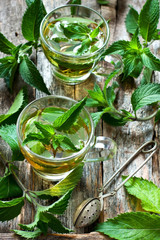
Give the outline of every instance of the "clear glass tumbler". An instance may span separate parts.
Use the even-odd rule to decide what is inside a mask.
[[[109,29],[107,21],[96,11],[90,8],[80,5],[67,5],[59,7],[55,9],[46,15],[42,21],[40,28],[40,35],[42,48],[47,58],[53,66],[53,74],[57,79],[62,81],[67,84],[72,85],[78,84],[86,80],[89,76],[93,70],[99,60],[101,55],[106,49],[109,38]],[[87,32],[87,28],[91,30],[91,32],[98,27],[99,32],[97,36],[96,30],[93,35]],[[77,55],[77,50],[83,45],[84,52],[80,55]],[[72,39],[68,40],[67,37]]]
[[[67,135],[74,144],[78,144],[83,143],[81,149],[77,152],[70,152],[61,151],[58,155],[54,156],[49,153],[50,152],[46,153],[45,149],[36,142],[29,144],[24,145],[23,141],[27,134],[31,132],[31,133],[36,132],[34,121],[41,121],[45,124],[50,124],[59,116],[65,111],[73,106],[77,102],[70,98],[62,96],[48,96],[35,100],[25,107],[22,111],[17,121],[17,132],[19,145],[24,156],[27,160],[32,166],[35,172],[43,178],[53,181],[57,181],[63,178],[68,175],[70,171],[83,161],[99,160],[112,159],[116,152],[116,146],[115,142],[111,139],[103,136],[97,137],[94,136],[94,126],[93,121],[89,113],[86,108],[83,108],[77,121],[75,126],[70,130],[67,133]],[[60,133],[65,135],[66,132],[62,132]]]

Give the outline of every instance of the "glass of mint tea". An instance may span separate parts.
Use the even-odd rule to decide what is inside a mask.
[[[46,57],[51,63],[53,67],[53,74],[57,79],[62,81],[67,84],[72,85],[78,84],[84,81],[88,78],[98,62],[102,53],[106,49],[109,38],[109,29],[107,21],[97,12],[94,10],[84,6],[74,4],[76,5],[68,5],[59,7],[55,9],[46,15],[42,21],[40,28],[40,32],[41,44]]]
[[[31,165],[36,173],[42,178],[53,181],[58,181],[66,176],[83,161],[90,161],[112,159],[116,152],[116,143],[111,139],[103,136],[95,137],[94,132],[94,126],[93,121],[87,109],[83,107],[78,115],[76,115],[79,108],[80,103],[70,98],[62,96],[54,96],[50,95],[33,101],[23,109],[17,121],[17,132],[19,145],[24,156]]]

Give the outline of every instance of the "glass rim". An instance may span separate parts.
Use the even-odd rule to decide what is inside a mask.
[[[49,96],[45,96],[34,100],[27,105],[21,112],[17,120],[16,127],[17,134],[18,140],[20,143],[23,149],[31,155],[43,160],[43,161],[52,163],[57,162],[65,162],[77,157],[78,157],[82,154],[89,148],[93,138],[94,134],[94,124],[91,116],[87,109],[84,106],[82,110],[86,112],[91,124],[91,130],[88,141],[87,142],[84,147],[79,151],[74,153],[70,156],[69,156],[62,158],[53,158],[53,159],[45,157],[35,153],[34,152],[30,150],[30,148],[25,145],[23,147],[22,144],[23,141],[20,135],[20,122],[23,115],[26,110],[33,104],[41,100],[42,99],[52,98],[53,99],[57,98],[62,99],[69,101],[73,101],[71,102],[75,103],[79,102],[71,98],[65,96],[57,95],[51,95]]]
[[[109,26],[107,22],[103,16],[97,11],[91,8],[87,7],[83,5],[75,4],[66,4],[68,5],[63,5],[56,8],[55,8],[47,14],[45,16],[42,20],[41,24],[40,25],[40,38],[43,43],[47,46],[47,48],[57,54],[60,54],[61,56],[68,57],[76,59],[83,58],[81,59],[87,58],[93,56],[102,50],[107,44],[109,40],[110,34]],[[76,55],[71,55],[65,54],[55,50],[53,47],[48,44],[44,37],[42,29],[45,22],[48,17],[55,11],[61,8],[67,7],[71,7],[73,6],[80,7],[88,9],[91,11],[93,11],[95,13],[102,19],[106,26],[107,32],[107,36],[105,41],[101,47],[92,53],[90,53],[78,56]]]

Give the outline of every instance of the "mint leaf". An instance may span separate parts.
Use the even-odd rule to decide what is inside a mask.
[[[35,0],[30,4],[29,2],[29,6],[24,14],[22,22],[22,33],[25,39],[29,41],[33,41],[33,40],[37,41],[39,37],[39,34],[40,24],[43,18],[46,14],[46,12],[41,0]]]
[[[19,197],[22,196],[23,192],[21,188],[19,187],[14,178],[12,174],[8,173],[10,174],[5,175],[5,176],[0,178],[0,199],[10,198],[13,197],[11,198],[15,197]]]
[[[12,86],[16,70],[17,70],[18,64],[18,63],[15,57],[11,56],[6,56],[8,57],[5,57],[1,59],[0,60],[0,78],[5,78],[5,80],[9,89],[12,90]]]
[[[10,201],[0,201],[0,221],[2,221],[2,222],[10,220],[16,217],[20,214],[22,206],[24,205],[24,197],[19,197],[21,198],[17,198]]]
[[[91,41],[88,37],[87,39],[83,40],[81,44],[80,49],[79,47],[76,53],[77,55],[81,55],[87,52],[91,44],[92,40]]]
[[[145,67],[143,72],[143,76],[141,80],[141,85],[150,83],[151,82],[151,78],[152,76],[153,70],[149,69],[150,68]]]
[[[115,42],[110,46],[109,47],[109,48],[105,50],[105,51],[102,55],[102,57],[105,57],[105,55],[114,54],[112,53],[122,55],[127,52],[130,48],[130,42],[128,41],[122,40],[120,40]]]
[[[124,65],[124,73],[123,80],[127,78],[129,75],[134,77],[138,77],[140,74],[143,68],[142,60],[141,59],[139,55],[138,56],[138,52],[134,51],[136,52],[132,54],[129,54],[125,57],[123,61]]]
[[[156,30],[153,36],[153,40],[160,40],[160,29],[156,29]]]
[[[136,31],[138,27],[138,19],[139,15],[137,11],[131,6],[130,7],[129,5],[130,9],[126,17],[125,22],[126,28],[129,33],[134,34]]]
[[[66,136],[62,135],[54,135],[52,139],[52,144],[54,149],[56,150],[58,147],[62,148],[63,151],[67,150],[68,151],[77,151],[81,150],[74,146],[74,145],[70,139]]]
[[[47,94],[50,94],[44,82],[42,77],[34,64],[27,56],[24,56],[22,62],[20,64],[19,71],[21,75],[25,82],[43,92]]]
[[[88,93],[90,97],[94,100],[95,100],[101,104],[102,106],[106,104],[106,98],[105,100],[104,95],[101,89],[98,85],[98,84],[95,83],[94,88],[94,90],[88,90]]]
[[[49,220],[48,225],[52,230],[58,233],[68,233],[73,231],[63,226],[61,222],[55,217],[51,214],[45,213],[44,212],[44,216]]]
[[[40,12],[41,10],[43,14],[46,15],[47,13],[42,0],[40,0]],[[36,1],[34,0],[25,0],[28,7],[34,2]]]
[[[128,118],[127,120],[126,118],[122,116],[122,117],[118,115],[115,113],[116,114],[109,113],[105,113],[102,115],[102,119],[108,124],[112,126],[123,126],[128,122]]]
[[[63,213],[66,209],[68,205],[68,202],[70,198],[72,190],[69,190],[68,192],[57,201],[52,204],[48,206],[44,206],[40,205],[37,207],[37,211],[33,222],[30,224],[19,224],[19,225],[22,229],[31,231],[32,230],[39,225],[40,222],[46,222],[47,224],[52,220],[51,215],[50,213],[57,214],[63,214]],[[52,226],[52,223],[51,224]]]
[[[45,138],[43,134],[39,133],[29,133],[25,139],[24,138],[23,145],[25,145],[33,141],[38,141],[45,145],[45,144],[48,145],[49,144],[49,140]]]
[[[143,51],[142,56],[141,54],[142,61],[144,65],[145,66],[149,68],[149,69],[160,71],[160,59],[156,58],[151,52],[149,48],[144,48]]]
[[[110,2],[109,1],[101,0],[97,0],[98,4],[102,5],[106,5]]]
[[[91,117],[92,117],[94,124],[94,126],[95,128],[102,117],[104,113],[111,111],[111,108],[110,107],[106,107],[104,110],[99,112],[100,111],[91,113]]]
[[[88,38],[88,32],[89,34],[90,30],[85,24],[81,23],[76,23],[62,24],[61,22],[61,26],[63,30],[65,36],[70,39],[77,40],[82,40],[86,38],[87,36]]]
[[[64,194],[68,191],[72,189],[76,186],[80,179],[82,175],[83,168],[83,164],[80,164],[79,166],[74,169],[73,170],[68,176],[52,187],[48,189],[41,191],[34,191],[33,193],[40,197],[41,196],[45,195],[56,196],[60,196]]]
[[[61,198],[52,204],[48,206],[43,206],[39,207],[39,211],[42,212],[49,212],[53,214],[63,214],[66,209],[68,205],[69,200],[73,189],[72,189],[68,191],[61,197]]]
[[[0,34],[0,52],[2,52],[6,54],[11,54],[11,50],[15,48],[16,46],[13,44],[8,40],[6,38],[1,32]]]
[[[141,200],[141,204],[143,209],[146,211],[157,213],[159,214],[160,212],[160,200],[159,202],[160,196],[160,190],[153,182],[149,182],[149,181],[142,178],[132,177],[132,178],[128,180],[125,184],[125,188],[126,188],[128,193],[132,195]],[[123,179],[128,178],[125,176],[123,176]]]
[[[53,124],[53,127],[58,130],[60,131],[63,130],[68,130],[74,123],[77,119],[77,118],[80,113],[86,102],[86,97],[79,102],[75,104],[68,110],[62,115],[55,120]]]
[[[158,23],[159,19],[159,0],[147,0],[143,7],[143,8],[140,13],[139,18],[139,27],[141,35],[146,42],[150,42],[153,38],[153,36],[157,28]]]
[[[152,83],[148,83],[150,84],[141,85],[136,89],[132,95],[131,100],[132,106],[134,111],[136,111],[141,108],[147,105],[149,105],[158,101],[160,101],[160,84]]]
[[[37,237],[41,235],[42,231],[40,229],[36,229],[36,230],[32,232],[28,231],[16,230],[11,230],[14,232],[18,235],[26,239],[32,239]]]
[[[24,160],[24,158],[20,150],[18,143],[17,135],[16,130],[16,125],[12,124],[13,125],[7,125],[0,127],[0,135],[4,141],[6,141],[9,145],[12,151],[12,161],[19,161]]]
[[[115,92],[113,91],[120,86],[119,85],[118,83],[114,81],[112,84],[112,86],[109,86],[106,90],[106,97],[108,106],[113,107],[113,104],[115,100],[116,96]]]
[[[55,131],[52,125],[47,124],[43,124],[39,122],[37,122],[35,121],[34,123],[38,130],[39,129],[40,130],[44,137],[50,139],[55,133]]]
[[[159,109],[155,117],[155,123],[157,123],[160,119],[160,111]]]
[[[24,94],[23,89],[21,90],[20,91],[16,97],[12,105],[7,113],[5,114],[0,115],[0,123],[1,123],[15,113],[19,111],[18,110],[22,107],[24,99]]]
[[[128,213],[125,213],[118,216],[113,219],[109,219],[107,222],[101,223],[96,227],[96,231],[101,232],[113,238],[121,240],[126,240],[130,239],[134,240],[147,239],[151,239],[158,240],[160,236],[160,223],[159,225],[160,220],[160,216],[154,215],[155,214],[152,215],[148,213],[142,212],[132,212]]]
[[[102,106],[102,103],[98,102],[98,101],[91,98],[88,98],[86,102],[86,106],[89,107],[95,107]]]

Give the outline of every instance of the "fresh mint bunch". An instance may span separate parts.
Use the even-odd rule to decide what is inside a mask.
[[[131,41],[121,40],[115,42],[107,49],[103,55],[103,57],[110,54],[119,54],[122,58],[124,66],[123,73],[124,74],[123,79],[125,79],[129,76],[136,78],[140,75],[144,67],[151,69],[151,70],[160,71],[160,59],[153,55],[148,46],[155,40],[160,40],[160,31],[157,27],[159,20],[159,0],[147,0],[142,9],[140,13],[139,13],[131,6],[128,14],[126,18],[126,28],[129,33],[133,35]],[[143,41],[140,40],[142,37]]]
[[[17,168],[14,163],[16,161],[22,161],[24,158],[20,150],[16,133],[16,125],[14,124],[15,120],[15,116],[23,107],[25,103],[24,96],[25,91],[21,90],[16,97],[12,105],[7,113],[0,116],[0,123],[4,125],[0,125],[0,136],[10,147],[12,154],[11,158],[7,160],[3,152],[0,152],[0,157],[5,167],[5,172],[3,177],[0,177],[0,222],[8,221],[16,217],[20,214],[25,202],[28,201],[35,209],[35,217],[33,222],[29,224],[18,224],[22,230],[12,230],[17,234],[28,239],[32,239],[37,237],[42,234],[47,234],[48,229],[61,233],[68,233],[72,231],[61,224],[56,215],[62,215],[66,209],[72,192],[82,176],[83,167],[83,163],[79,164],[68,176],[49,189],[38,191],[34,191],[25,188],[21,181],[16,174]],[[74,145],[65,135],[55,134],[55,130],[62,131],[69,131],[70,127],[74,124],[76,129],[76,122],[80,113],[86,102],[86,97],[83,100],[73,105],[69,110],[62,113],[59,116],[52,125],[46,125],[35,122],[36,127],[40,130],[39,136],[40,134],[44,140],[45,144],[48,144],[49,139],[52,138],[52,144],[56,151],[59,146],[65,150],[74,151],[79,150]],[[41,200],[51,200],[52,204],[46,206],[40,203]],[[50,118],[50,107],[44,113],[45,117]]]
[[[42,18],[46,15],[46,11],[44,6],[42,0],[26,0],[27,5],[28,7],[23,17],[22,24],[22,33],[24,37],[28,42],[16,46],[7,39],[5,37],[1,32],[0,35],[0,51],[8,55],[7,57],[0,59],[0,78],[4,78],[7,85],[10,90],[12,90],[14,81],[15,74],[19,70],[21,76],[26,83],[36,88],[41,91],[45,92],[46,94],[50,94],[46,86],[42,77],[36,67],[34,63],[29,58],[32,53],[32,49],[35,48],[37,49],[39,36],[39,31],[40,25]]]
[[[132,107],[134,114],[125,110],[126,109],[117,110],[115,106],[116,93],[115,91],[119,86],[117,82],[113,82],[111,86],[108,86],[108,85],[110,81],[118,72],[118,70],[116,70],[110,74],[106,80],[105,83],[103,90],[96,84],[95,85],[94,90],[88,90],[88,95],[89,93],[90,98],[87,99],[87,101],[86,105],[89,107],[97,107],[99,111],[92,113],[91,114],[95,125],[95,127],[101,118],[107,123],[113,126],[120,126],[124,125],[129,121],[145,121],[149,120],[154,117],[158,118],[157,113],[159,108],[160,96],[160,84],[156,84],[152,83],[141,84],[133,93],[131,97],[131,101]],[[148,105],[152,105],[153,103],[156,108],[158,109],[151,115],[150,116],[141,118],[137,116],[137,111],[141,108]]]
[[[47,234],[49,228],[56,232],[67,233],[71,231],[71,230],[63,226],[61,222],[53,215],[62,215],[66,208],[67,208],[69,199],[73,190],[79,181],[82,175],[83,163],[77,167],[64,179],[52,187],[48,189],[40,191],[35,192],[25,188],[25,187],[17,176],[16,171],[17,169],[14,164],[13,160],[20,160],[18,154],[17,150],[19,150],[18,145],[17,139],[15,135],[16,125],[8,125],[0,127],[0,136],[10,145],[12,152],[12,158],[11,160],[7,160],[1,151],[0,156],[6,168],[4,176],[0,178],[0,221],[7,221],[17,217],[20,213],[25,201],[29,201],[34,206],[35,210],[35,217],[34,222],[28,225],[20,224],[21,230],[12,230],[17,234],[28,239],[32,239],[42,234]],[[39,199],[52,199],[53,204],[46,206],[42,205],[39,201]],[[55,196],[60,198],[55,200]]]
[[[103,223],[98,224],[95,230],[105,234],[113,238],[120,240],[125,240],[130,239],[134,240],[145,239],[155,239],[155,240],[160,238],[160,216],[156,215],[160,213],[160,204],[159,200],[160,196],[160,189],[156,185],[149,181],[142,178],[133,177],[125,183],[125,187],[128,193],[137,198],[141,201],[141,205],[143,209],[148,212],[130,212],[118,215],[118,216]],[[123,175],[123,179],[127,178]]]

